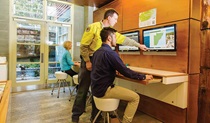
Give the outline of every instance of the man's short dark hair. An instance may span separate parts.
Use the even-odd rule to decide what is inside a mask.
[[[110,27],[105,27],[101,30],[100,34],[102,42],[106,42],[107,39],[109,35],[113,34],[118,31]]]
[[[118,16],[119,15],[117,11],[115,9],[109,8],[111,9],[107,9],[104,15],[104,19],[107,19],[109,15],[110,16],[112,17],[115,12]]]

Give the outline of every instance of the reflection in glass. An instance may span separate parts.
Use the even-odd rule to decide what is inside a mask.
[[[60,71],[61,67],[60,69],[60,63],[50,63],[48,67],[48,78],[55,78],[54,74],[56,71]]]
[[[71,13],[70,15],[71,11],[71,7],[72,6],[61,3],[58,3],[49,1],[47,3],[47,19],[50,20],[62,22],[70,22],[71,20],[71,15],[70,17]]]
[[[60,45],[64,43],[63,42],[67,40],[68,38],[68,34],[69,28],[67,27],[51,26],[49,26],[49,36],[48,43],[49,45],[56,44]]]
[[[39,80],[40,78],[40,65],[38,64],[17,64],[16,67],[16,81],[31,80]]]
[[[52,62],[60,62],[60,60],[62,56],[63,52],[64,54],[65,49],[61,46],[49,46],[49,55],[48,55],[49,57],[49,61]]]
[[[40,30],[41,26],[39,25],[27,23],[18,23],[17,26],[17,42],[20,43],[40,43]]]
[[[68,40],[69,28],[70,27],[53,26],[48,26],[48,32],[49,30],[48,35],[48,51],[49,49],[48,56],[49,65],[48,72],[48,78],[55,78],[54,75],[55,72],[60,70],[60,61],[62,56],[65,51],[65,49],[63,47],[63,42],[67,40]]]
[[[40,62],[40,45],[31,45],[21,44],[17,44],[17,62]]]

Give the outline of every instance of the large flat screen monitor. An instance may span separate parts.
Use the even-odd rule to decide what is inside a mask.
[[[119,52],[122,53],[140,53],[139,50],[139,48],[134,46],[129,46],[119,45]],[[139,31],[133,31],[131,32],[121,33],[127,37],[131,38],[132,39],[139,43],[140,41],[139,35]]]
[[[162,26],[162,27],[147,29],[143,30],[143,44],[147,46],[148,47],[148,51],[176,51],[176,25],[174,24],[175,25]]]

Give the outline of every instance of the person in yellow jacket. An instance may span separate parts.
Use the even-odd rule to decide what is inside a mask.
[[[79,84],[78,90],[72,110],[72,121],[73,123],[77,123],[79,122],[79,118],[85,110],[86,101],[88,90],[89,92],[89,87],[91,83],[90,74],[92,67],[91,59],[94,52],[101,47],[102,43],[101,36],[100,38],[100,33],[104,26],[105,27],[113,27],[117,22],[118,18],[118,14],[116,10],[112,9],[107,9],[104,15],[104,19],[102,21],[93,23],[88,26],[85,31],[82,37],[80,45],[81,64],[78,76]],[[132,39],[129,38],[117,32],[116,31],[116,36],[117,44],[140,47],[139,48],[144,51],[147,50],[147,46],[138,43]],[[98,111],[96,107],[94,101],[92,101],[92,111],[90,120],[92,121],[96,115]],[[100,116],[96,121],[100,121]]]

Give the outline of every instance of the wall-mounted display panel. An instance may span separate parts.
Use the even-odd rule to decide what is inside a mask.
[[[134,46],[129,46],[119,45],[118,50],[119,48],[119,53],[122,54],[140,54],[139,48]],[[139,31],[134,31],[130,32],[122,33],[123,35],[131,39],[132,39],[138,43],[140,43],[140,40]]]

